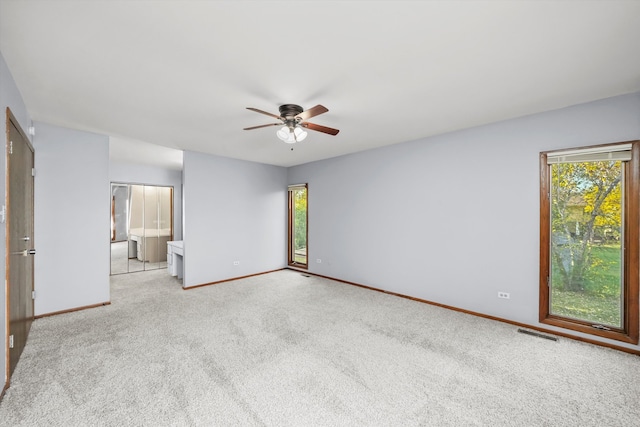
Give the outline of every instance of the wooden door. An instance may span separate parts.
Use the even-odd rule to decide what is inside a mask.
[[[34,317],[33,294],[34,241],[33,239],[34,181],[33,177],[34,149],[8,108],[7,111],[7,253],[7,299],[9,303],[7,312],[9,331],[9,346],[7,367],[9,380],[15,368],[26,343],[28,333]]]

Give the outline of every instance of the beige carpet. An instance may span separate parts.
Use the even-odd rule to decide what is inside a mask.
[[[7,393],[0,406],[1,426],[209,426],[213,425],[322,426],[635,426],[640,425],[640,357],[564,339],[556,342],[520,334],[511,326],[287,270],[185,292],[164,270],[112,276],[112,305],[104,307],[37,320]]]

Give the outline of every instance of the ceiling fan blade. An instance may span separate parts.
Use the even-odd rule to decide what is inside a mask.
[[[316,106],[309,109],[295,116],[295,117],[300,119],[302,120],[306,120],[326,112],[329,111],[327,108],[321,105],[316,105]]]
[[[267,115],[274,118],[280,119],[281,120],[285,120],[281,116],[270,113],[256,108],[251,107],[247,107],[247,109],[252,111]]]
[[[332,128],[307,122],[304,122],[299,125],[308,129],[321,132],[332,135],[336,136],[339,132],[339,130],[337,129]]]
[[[267,127],[276,126],[281,126],[284,124],[282,123],[273,123],[271,124],[261,125],[245,128],[242,130],[250,130]]]

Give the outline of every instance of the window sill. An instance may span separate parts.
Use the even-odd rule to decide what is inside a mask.
[[[569,320],[565,318],[553,316],[549,316],[543,319],[540,319],[540,323],[576,331],[609,339],[632,344],[637,345],[639,341],[638,336],[633,336],[626,332],[627,331],[612,328],[609,330],[604,330],[593,327],[592,324]]]

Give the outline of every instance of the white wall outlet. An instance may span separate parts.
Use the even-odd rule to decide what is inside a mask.
[[[506,299],[510,299],[510,294],[506,292],[498,292],[498,298]]]
[[[233,260],[233,265],[236,266],[238,266],[240,263],[240,261],[238,260],[234,261]]]
[[[317,260],[316,258],[316,263],[322,263],[322,260],[318,258]]]

